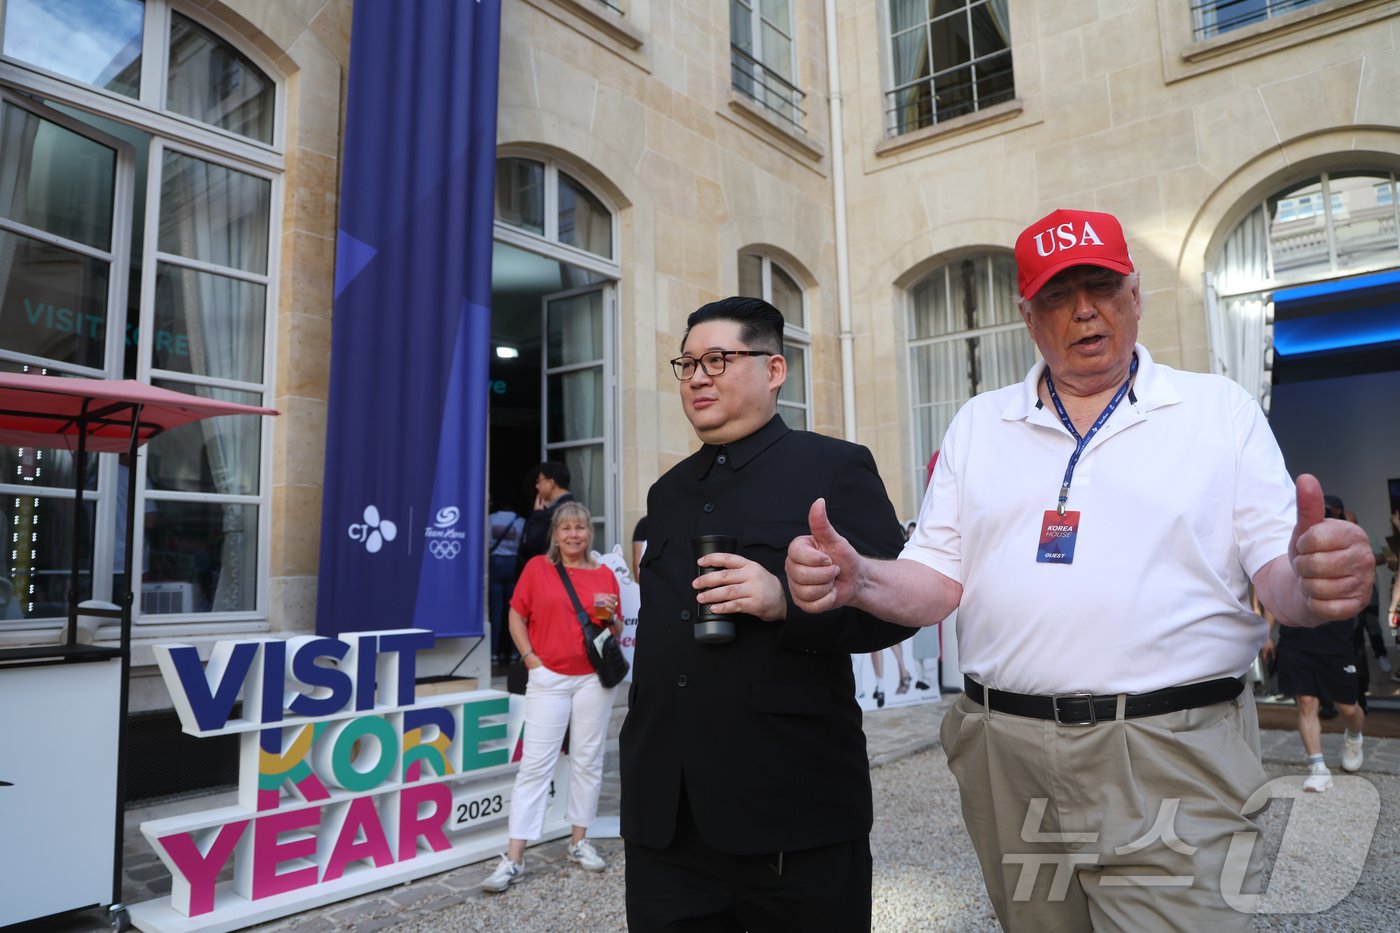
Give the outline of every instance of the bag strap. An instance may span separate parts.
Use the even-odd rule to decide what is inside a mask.
[[[576,610],[576,617],[581,627],[584,627],[589,617],[583,608],[575,590],[563,564],[559,563],[555,565],[562,582]]]
[[[501,532],[499,536],[495,538],[487,554],[491,556],[510,534],[518,522],[522,521],[521,516],[516,516]]]

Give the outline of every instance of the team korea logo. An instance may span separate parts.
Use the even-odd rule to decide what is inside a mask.
[[[393,540],[397,535],[397,527],[395,523],[381,517],[377,506],[370,504],[363,511],[363,522],[351,523],[348,528],[348,534],[351,539],[362,542],[369,553],[373,554],[379,552],[385,543]]]
[[[440,560],[453,560],[461,551],[466,532],[458,531],[455,527],[460,517],[460,510],[455,506],[445,506],[436,512],[432,525],[425,528],[426,548],[433,557]]]

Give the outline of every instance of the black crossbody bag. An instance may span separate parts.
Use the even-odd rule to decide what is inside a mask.
[[[621,682],[628,673],[629,665],[616,638],[608,627],[599,626],[583,608],[564,567],[561,562],[555,566],[575,609],[577,618],[581,627],[587,656],[603,686],[610,688]]]

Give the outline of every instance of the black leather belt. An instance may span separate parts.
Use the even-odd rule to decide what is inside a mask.
[[[1117,715],[1118,696],[1069,693],[1046,696],[1015,693],[986,688],[969,677],[964,677],[965,694],[973,701],[1001,713],[1053,721],[1060,725],[1092,725],[1101,720],[1114,720]],[[1167,688],[1143,694],[1127,694],[1123,718],[1133,718],[1156,715],[1205,706],[1233,700],[1243,691],[1243,678],[1221,678],[1203,682]]]

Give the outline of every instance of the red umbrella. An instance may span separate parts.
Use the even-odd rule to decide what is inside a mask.
[[[80,422],[87,420],[86,450],[93,452],[128,452],[131,440],[132,412],[140,405],[137,444],[143,444],[169,428],[218,415],[278,415],[276,410],[200,397],[132,380],[106,380],[22,374],[0,373],[0,444],[18,446],[76,450]]]

